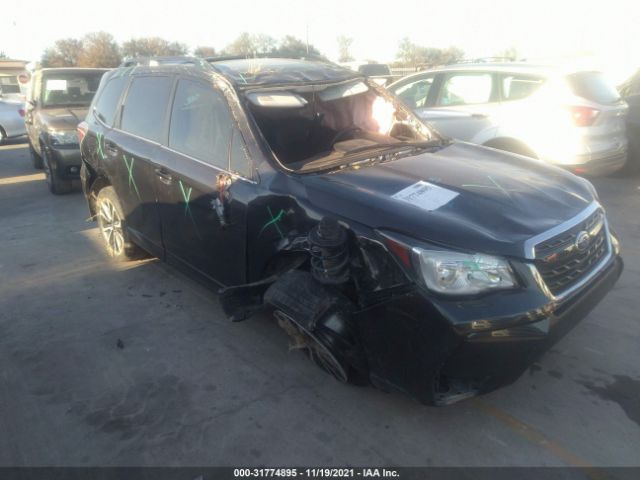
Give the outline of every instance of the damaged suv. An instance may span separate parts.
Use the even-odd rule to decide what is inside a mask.
[[[396,98],[358,73],[327,63],[282,59],[214,61],[210,66],[142,66],[117,69],[104,76],[85,123],[80,124],[83,187],[92,216],[96,218],[108,252],[117,259],[134,258],[142,249],[221,287],[220,300],[227,315],[236,322],[265,309],[316,364],[344,382],[369,383],[386,390],[400,390],[427,404],[445,405],[513,382],[542,352],[587,314],[611,288],[623,270],[618,241],[609,226],[592,184],[565,171],[528,158],[464,143],[450,142],[417,120]]]

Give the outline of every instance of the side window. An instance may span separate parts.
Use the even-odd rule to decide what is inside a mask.
[[[113,123],[119,100],[123,89],[126,83],[127,77],[120,76],[109,80],[108,80],[95,104],[95,111],[100,120],[110,127]]]
[[[240,132],[236,129],[234,129],[230,155],[230,171],[233,173],[249,179],[253,179],[253,166]]]
[[[433,75],[429,77],[423,78],[403,85],[395,89],[394,92],[405,104],[411,108],[416,108],[425,107],[427,104],[427,99],[434,79]]]
[[[169,101],[173,78],[164,76],[150,76],[148,77],[135,77],[128,91],[124,106],[121,125],[123,130],[147,139],[158,142],[161,138],[164,126],[165,114]]]
[[[232,130],[232,120],[224,97],[214,90],[213,87],[196,81],[186,80],[180,80],[176,92],[171,115],[169,142],[169,147],[177,151],[193,157],[225,170],[229,170],[229,142]]]
[[[462,73],[448,76],[443,83],[440,96],[438,103],[439,106],[448,106],[465,105],[487,103],[491,101],[492,87],[492,75],[489,73]]]
[[[504,101],[508,101],[522,99],[527,97],[534,93],[544,82],[544,79],[540,77],[529,75],[514,74],[512,75],[505,75],[501,77],[502,91],[502,97]]]

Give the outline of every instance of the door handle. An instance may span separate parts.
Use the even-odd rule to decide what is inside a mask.
[[[113,156],[117,155],[118,151],[117,146],[111,142],[105,140],[104,144],[104,148],[106,152]]]
[[[172,182],[172,178],[171,174],[162,168],[156,168],[154,171],[161,182],[169,186]]]

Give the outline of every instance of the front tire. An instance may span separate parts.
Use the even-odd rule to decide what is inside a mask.
[[[72,181],[67,179],[61,179],[58,175],[53,167],[53,163],[50,155],[42,145],[41,150],[43,153],[43,164],[47,185],[51,193],[57,195],[68,194],[72,189]]]
[[[110,186],[101,189],[98,194],[96,202],[96,215],[101,235],[105,243],[105,248],[109,256],[118,261],[125,261],[140,258],[142,253],[141,249],[132,242],[127,231],[125,216],[114,188]]]

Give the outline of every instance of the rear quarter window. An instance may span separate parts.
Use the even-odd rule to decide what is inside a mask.
[[[575,95],[597,103],[606,104],[612,104],[620,101],[620,96],[613,84],[609,82],[605,75],[599,72],[580,72],[568,76],[567,80],[572,91]]]
[[[102,122],[109,126],[113,124],[115,115],[122,92],[126,83],[127,77],[118,76],[114,78],[109,79],[100,93],[95,106],[95,113]]]

